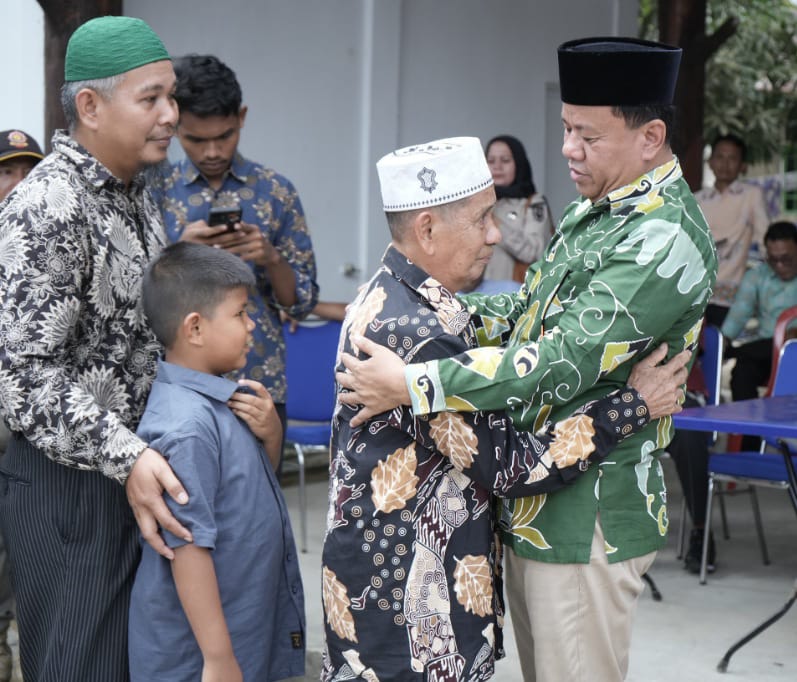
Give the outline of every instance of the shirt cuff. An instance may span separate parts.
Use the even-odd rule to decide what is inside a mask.
[[[101,454],[102,461],[100,465],[100,473],[124,485],[134,465],[138,458],[149,445],[126,427],[121,427],[114,436],[106,441],[106,445]]]
[[[619,440],[638,432],[648,425],[651,420],[647,405],[638,391],[630,386],[626,386],[608,395],[616,412],[616,418],[611,427]]]
[[[419,415],[445,411],[446,407],[445,396],[438,372],[438,362],[433,362],[405,365],[405,380],[408,390],[414,414]]]

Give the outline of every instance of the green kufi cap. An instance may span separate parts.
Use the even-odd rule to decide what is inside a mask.
[[[65,82],[101,79],[120,74],[153,62],[171,59],[159,37],[146,22],[137,18],[122,16],[103,16],[88,21],[77,28],[72,35],[68,43],[65,58]]]

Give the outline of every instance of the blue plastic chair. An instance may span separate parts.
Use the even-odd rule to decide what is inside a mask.
[[[301,322],[294,332],[290,331],[288,322],[282,327],[286,344],[286,376],[288,391],[286,405],[288,423],[284,439],[295,448],[298,468],[301,540],[301,552],[307,552],[306,490],[305,485],[305,453],[308,448],[329,447],[331,435],[331,423],[336,401],[336,391],[334,375],[339,338],[342,324],[337,321]]]
[[[707,395],[706,405],[716,405],[720,403],[724,343],[722,334],[717,326],[705,325],[702,332],[702,355],[695,361],[700,363],[708,395]],[[686,497],[682,497],[677,547],[678,551],[677,558],[681,559],[684,555],[686,534],[686,520],[687,516]],[[721,508],[724,529],[727,538],[727,524],[724,503]],[[717,441],[717,432],[713,432],[709,439],[709,447]]]
[[[771,487],[785,490],[789,490],[789,480],[783,453],[763,452],[768,444],[779,449],[778,443],[764,441],[761,452],[747,452],[719,453],[711,455],[709,459],[709,476],[706,521],[706,527],[710,528],[715,486],[720,482],[734,482],[748,487],[738,488],[733,493],[746,492],[750,494],[753,513],[764,565],[768,565],[770,562],[765,540],[758,502],[755,490],[757,486]],[[772,395],[790,395],[797,394],[797,340],[790,340],[783,345],[779,357]],[[700,583],[705,585],[707,569],[708,533],[705,533],[703,547],[700,574]],[[792,461],[797,465],[797,457],[792,457]]]

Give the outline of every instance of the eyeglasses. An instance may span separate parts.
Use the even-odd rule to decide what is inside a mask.
[[[770,266],[774,267],[778,265],[781,265],[785,267],[788,267],[794,264],[795,258],[790,255],[786,255],[782,256],[767,256],[765,260]]]

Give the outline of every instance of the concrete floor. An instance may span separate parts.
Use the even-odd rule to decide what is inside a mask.
[[[716,665],[730,645],[781,608],[797,585],[797,518],[784,492],[762,489],[759,494],[772,564],[762,565],[747,497],[730,498],[728,505],[731,540],[725,540],[716,532],[718,568],[703,587],[695,576],[687,573],[674,555],[681,493],[671,461],[663,460],[671,498],[671,535],[667,546],[659,555],[651,572],[664,599],[656,603],[647,589],[641,597],[634,632],[628,682],[774,682],[797,679],[797,607],[734,655],[726,674],[717,673]],[[302,681],[318,681],[323,634],[320,592],[320,556],[325,520],[327,489],[324,470],[313,471],[308,487],[308,552],[300,556],[306,598],[308,659],[307,672]],[[509,615],[505,635],[507,657],[497,664],[496,682],[522,682],[518,658]],[[284,488],[297,538],[300,530],[297,485],[288,479]],[[22,682],[17,670],[12,682]]]
[[[759,494],[772,564],[762,565],[747,497],[737,497],[727,500],[731,540],[725,540],[716,532],[718,567],[705,586],[700,586],[697,576],[685,572],[675,550],[681,491],[671,461],[663,460],[671,501],[671,535],[667,546],[659,555],[651,572],[663,597],[662,602],[654,602],[647,588],[641,598],[635,625],[628,682],[710,682],[714,680],[769,682],[797,679],[797,607],[734,655],[726,674],[717,673],[716,666],[729,646],[782,607],[795,587],[797,576],[797,518],[785,492],[762,489]],[[323,641],[322,611],[320,607],[320,556],[326,512],[326,481],[319,471],[308,485],[308,552],[300,556],[307,606],[308,671],[304,680],[318,680],[320,653]],[[505,637],[507,657],[498,663],[495,679],[501,682],[518,682],[522,679],[509,617]],[[298,491],[295,485],[286,484],[285,491],[297,538],[299,534]]]

